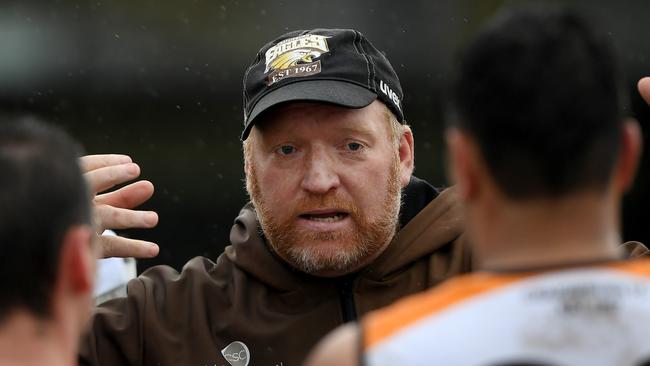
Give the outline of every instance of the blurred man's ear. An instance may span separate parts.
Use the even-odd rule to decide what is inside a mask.
[[[614,182],[615,188],[621,192],[625,192],[632,186],[638,165],[643,145],[641,128],[638,122],[631,118],[624,121],[622,130],[620,148],[618,160],[615,170]]]
[[[448,168],[448,175],[452,182],[458,186],[458,191],[463,201],[475,199],[478,192],[479,168],[480,160],[478,154],[478,149],[473,139],[459,128],[447,128],[445,135],[449,157]]]
[[[84,225],[79,225],[69,228],[65,235],[62,243],[59,274],[59,280],[65,281],[63,287],[76,294],[92,293],[95,277],[97,254],[92,242],[93,234],[91,227]]]
[[[403,188],[409,183],[411,177],[414,170],[414,141],[412,132],[410,128],[406,125],[404,125],[402,135],[400,139],[399,151],[400,167],[400,181]]]

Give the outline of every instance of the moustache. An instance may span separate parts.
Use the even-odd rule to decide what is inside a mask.
[[[360,210],[353,202],[348,199],[346,199],[335,193],[331,193],[324,195],[311,195],[300,198],[290,210],[292,218],[316,212],[323,212],[323,210],[333,213],[347,214],[353,218],[360,218]]]

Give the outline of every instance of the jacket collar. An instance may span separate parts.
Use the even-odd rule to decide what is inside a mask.
[[[360,271],[360,275],[380,279],[421,257],[430,254],[453,240],[462,233],[462,217],[454,189],[446,189],[440,193],[425,181],[413,177],[403,192],[403,205],[400,214],[401,228],[387,248],[373,263]],[[299,287],[304,288],[305,284],[332,283],[332,279],[324,279],[308,275],[292,268],[273,253],[267,245],[260,228],[253,205],[249,203],[242,208],[231,229],[230,238],[231,245],[225,248],[225,255],[238,267],[269,286],[281,291],[295,290]]]

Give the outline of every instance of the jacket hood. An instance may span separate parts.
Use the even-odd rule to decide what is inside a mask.
[[[379,280],[397,271],[421,257],[428,256],[454,241],[461,238],[464,230],[464,219],[460,203],[455,188],[451,187],[440,192],[438,196],[417,213],[396,235],[385,251],[373,262],[362,271],[375,280]]]
[[[403,204],[400,214],[400,229],[384,252],[374,261],[359,272],[359,276],[366,276],[374,280],[379,280],[408,265],[418,258],[429,255],[459,237],[463,230],[463,220],[460,206],[453,188],[446,189],[440,193],[425,181],[413,177],[403,192]],[[225,248],[225,254],[237,267],[277,290],[288,291],[301,288],[307,283],[330,282],[334,279],[318,278],[304,273],[293,268],[272,252],[264,239],[253,204],[249,203],[242,208],[231,229],[230,238],[231,245]]]

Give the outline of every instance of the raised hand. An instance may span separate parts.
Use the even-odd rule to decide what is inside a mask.
[[[158,222],[158,217],[156,213],[151,211],[139,211],[133,209],[148,200],[154,192],[153,184],[145,180],[138,181],[111,192],[100,194],[117,185],[136,179],[140,174],[140,167],[127,155],[107,154],[105,155],[91,155],[80,158],[80,165],[90,189],[94,196],[94,215],[95,223],[98,235],[107,229],[148,228],[156,226]],[[157,256],[159,249],[155,243],[115,236],[107,236],[99,235],[99,241],[102,257],[126,257],[147,258]]]

